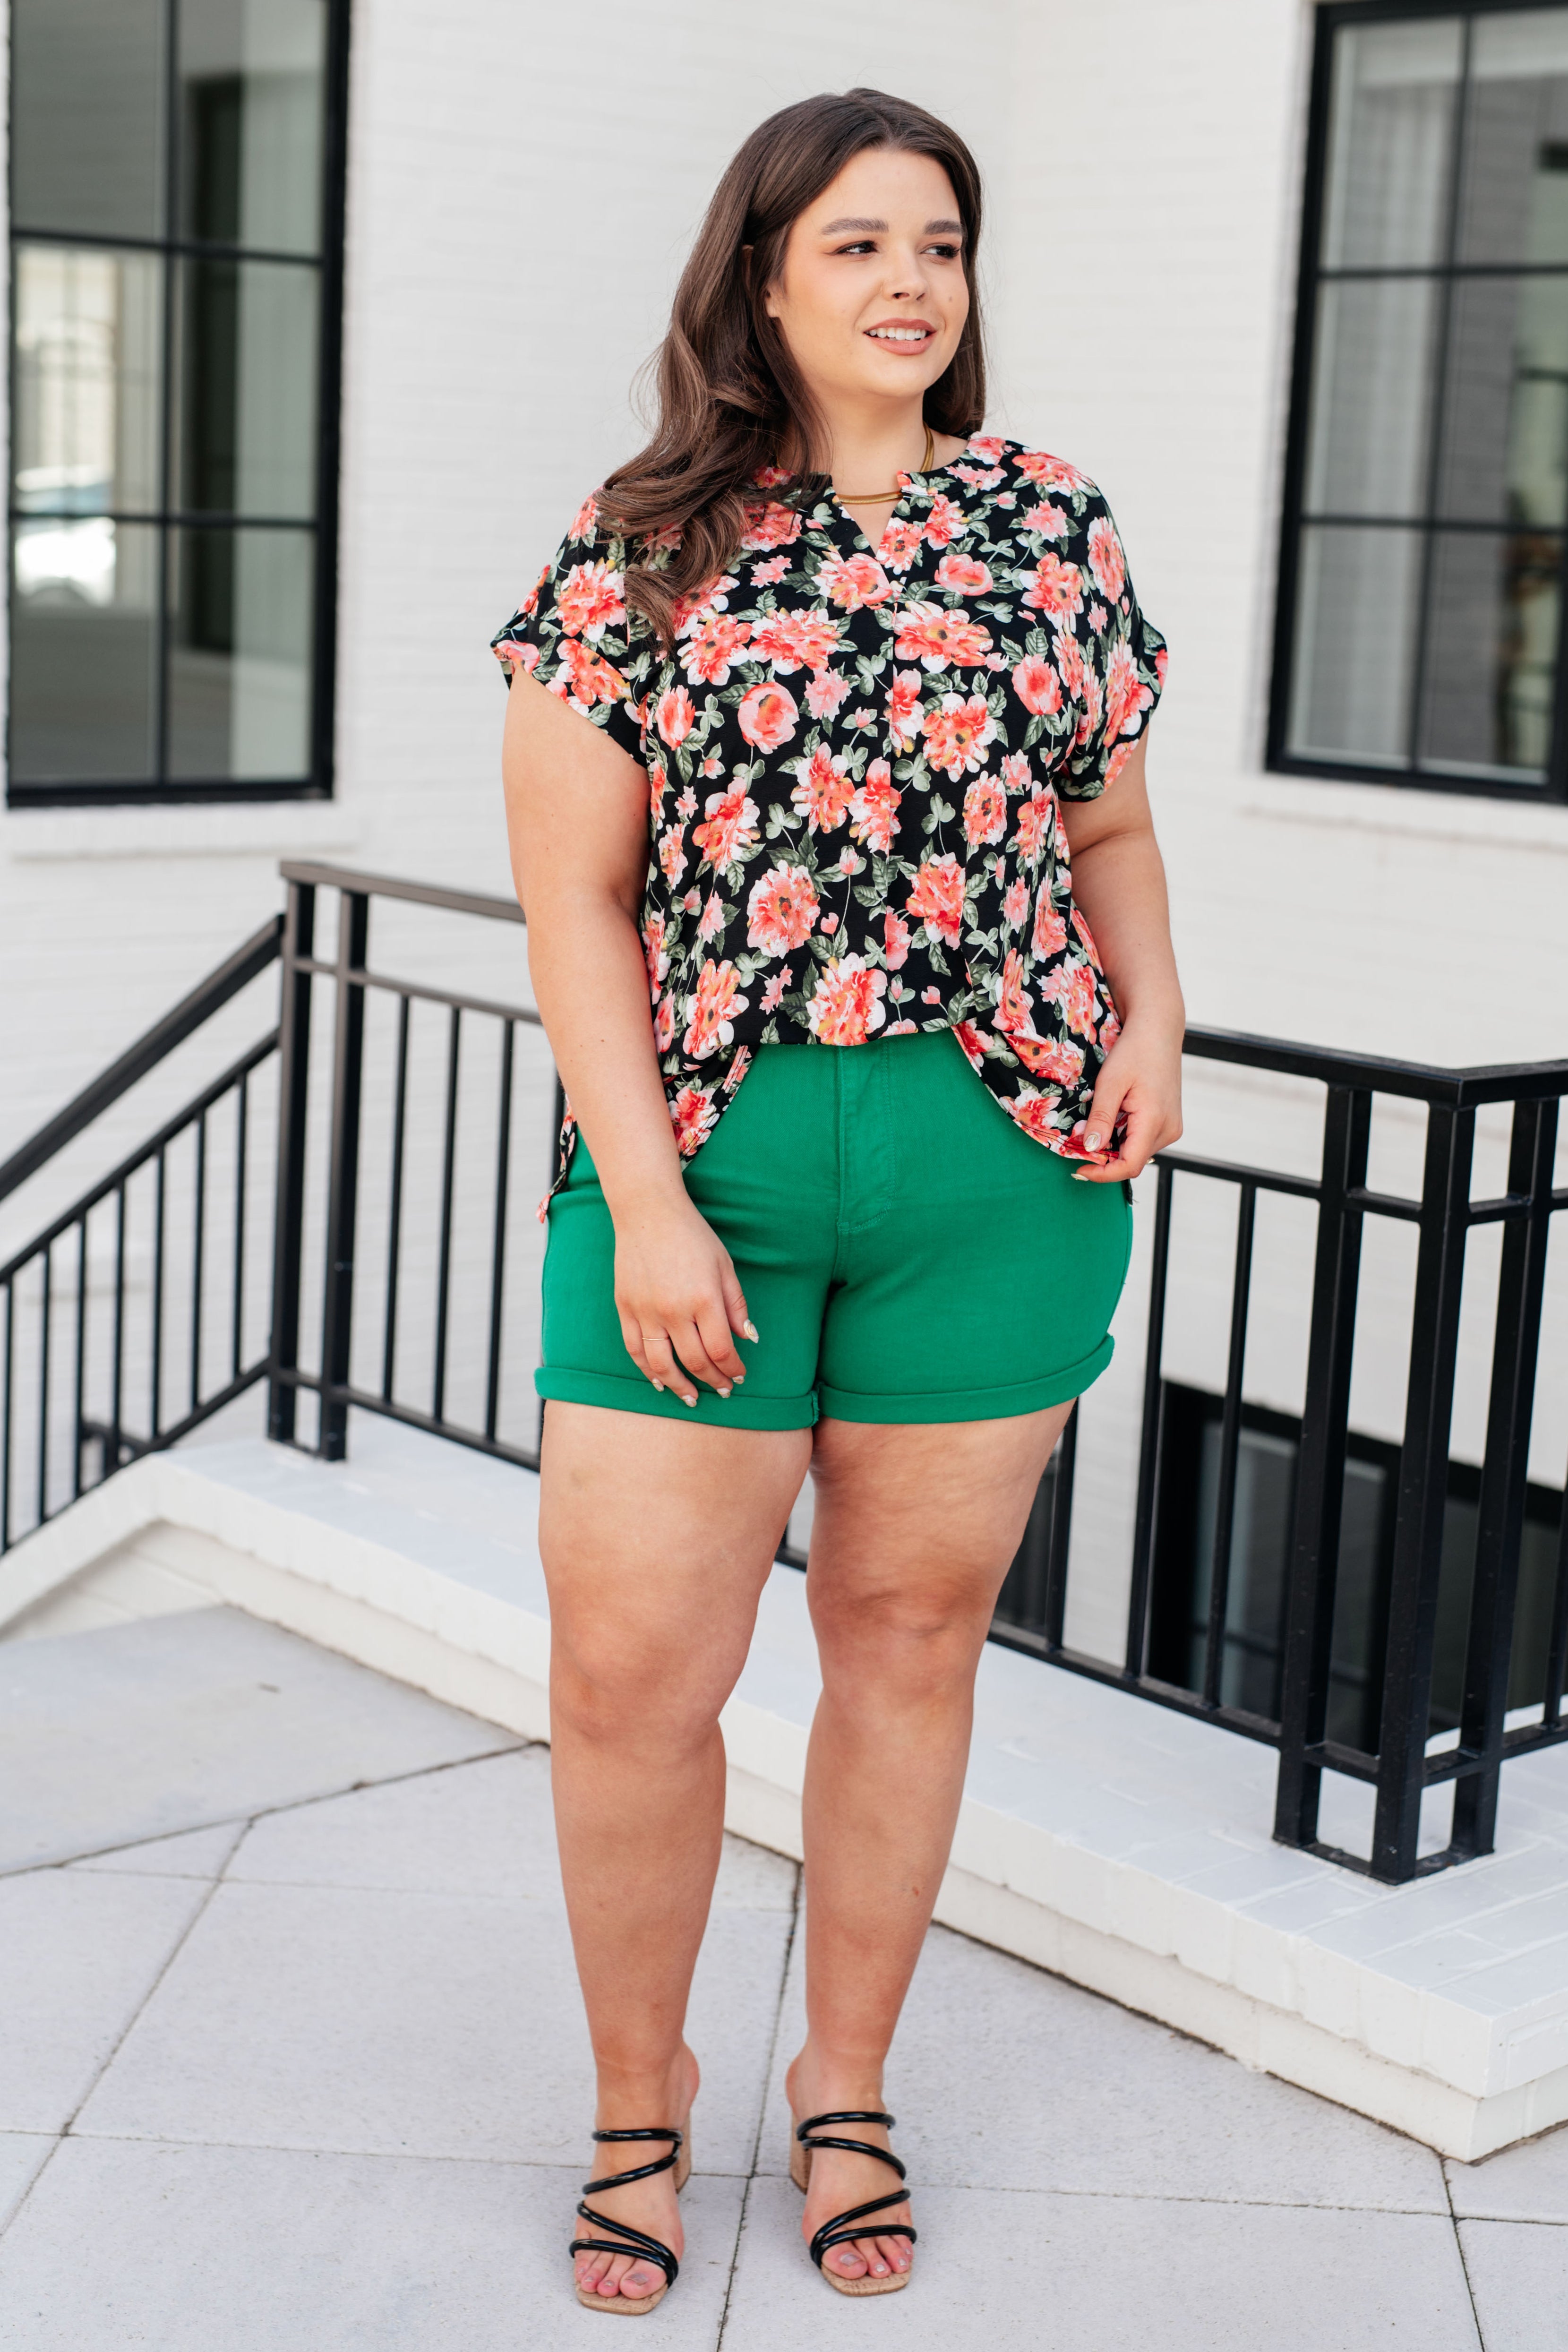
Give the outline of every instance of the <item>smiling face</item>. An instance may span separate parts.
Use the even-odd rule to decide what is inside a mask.
[[[881,147],[861,151],[792,225],[781,268],[763,298],[811,393],[830,419],[835,410],[906,406],[944,373],[956,351],[970,306],[958,206],[946,170],[929,156]]]

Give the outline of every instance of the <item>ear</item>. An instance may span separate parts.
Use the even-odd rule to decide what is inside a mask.
[[[755,250],[753,247],[745,244],[740,249],[745,273],[745,280],[748,293],[753,291],[752,277]],[[775,299],[775,289],[771,283],[760,289],[766,316],[776,320],[779,317]]]

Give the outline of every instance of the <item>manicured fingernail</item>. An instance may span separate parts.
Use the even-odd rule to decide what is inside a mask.
[[[1099,1149],[1102,1139],[1098,1132],[1092,1132],[1087,1137],[1086,1140],[1087,1148],[1092,1150]]]
[[[753,1323],[748,1318],[742,1326],[743,1335],[752,1341],[757,1342],[758,1339],[758,1334]]]
[[[739,1371],[735,1376],[735,1381],[737,1385],[744,1382],[746,1376],[745,1371]]]
[[[653,1382],[654,1389],[660,1392],[664,1391],[664,1385],[663,1381],[655,1379]]]
[[[1081,1170],[1074,1173],[1073,1181],[1092,1181],[1090,1171]]]
[[[732,1386],[723,1386],[717,1391],[721,1398],[728,1399],[732,1393]]]
[[[695,1394],[683,1396],[683,1402],[689,1407],[694,1408],[697,1405],[698,1400]]]

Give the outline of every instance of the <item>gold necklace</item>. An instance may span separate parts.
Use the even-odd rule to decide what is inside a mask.
[[[903,494],[902,485],[887,492],[865,494],[833,493],[835,500],[842,506],[876,503],[895,502]],[[918,471],[924,473],[930,469],[934,452],[934,436],[928,424],[925,428],[925,442],[924,453]]]

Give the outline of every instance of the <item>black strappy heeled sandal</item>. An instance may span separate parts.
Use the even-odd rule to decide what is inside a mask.
[[[641,2315],[654,2308],[678,2277],[679,2263],[673,2252],[655,2237],[595,2210],[586,2202],[587,2197],[674,2169],[676,2193],[684,2188],[691,2168],[688,2136],[672,2129],[641,2130],[595,2130],[591,2136],[595,2143],[621,2143],[666,2140],[671,2143],[670,2153],[643,2166],[592,2179],[584,2184],[584,2200],[575,2208],[578,2215],[601,2229],[618,2232],[620,2243],[606,2238],[575,2238],[570,2244],[570,2256],[583,2250],[632,2256],[655,2263],[664,2273],[664,2283],[647,2296],[604,2295],[578,2285],[577,2299],[585,2308],[625,2315]]]
[[[845,2227],[906,2200],[906,2191],[902,2190],[862,2204],[836,2215],[817,2231],[810,2244],[809,2252],[827,2283],[843,2294],[860,2295],[895,2291],[907,2284],[911,2273],[892,2271],[883,2279],[868,2273],[853,2280],[825,2270],[822,2256],[832,2247],[868,2237],[898,2236],[914,2244],[919,2233],[910,2225],[898,2224]],[[872,2157],[894,2169],[903,2184],[907,2178],[905,2166],[889,2151],[859,2140],[821,2134],[821,2126],[857,2123],[874,2123],[892,2128],[895,2120],[890,2114],[875,2111],[843,2111],[810,2116],[795,2127],[790,2151],[790,2177],[802,2193],[809,2188],[811,2151],[818,2148],[840,2149]]]

